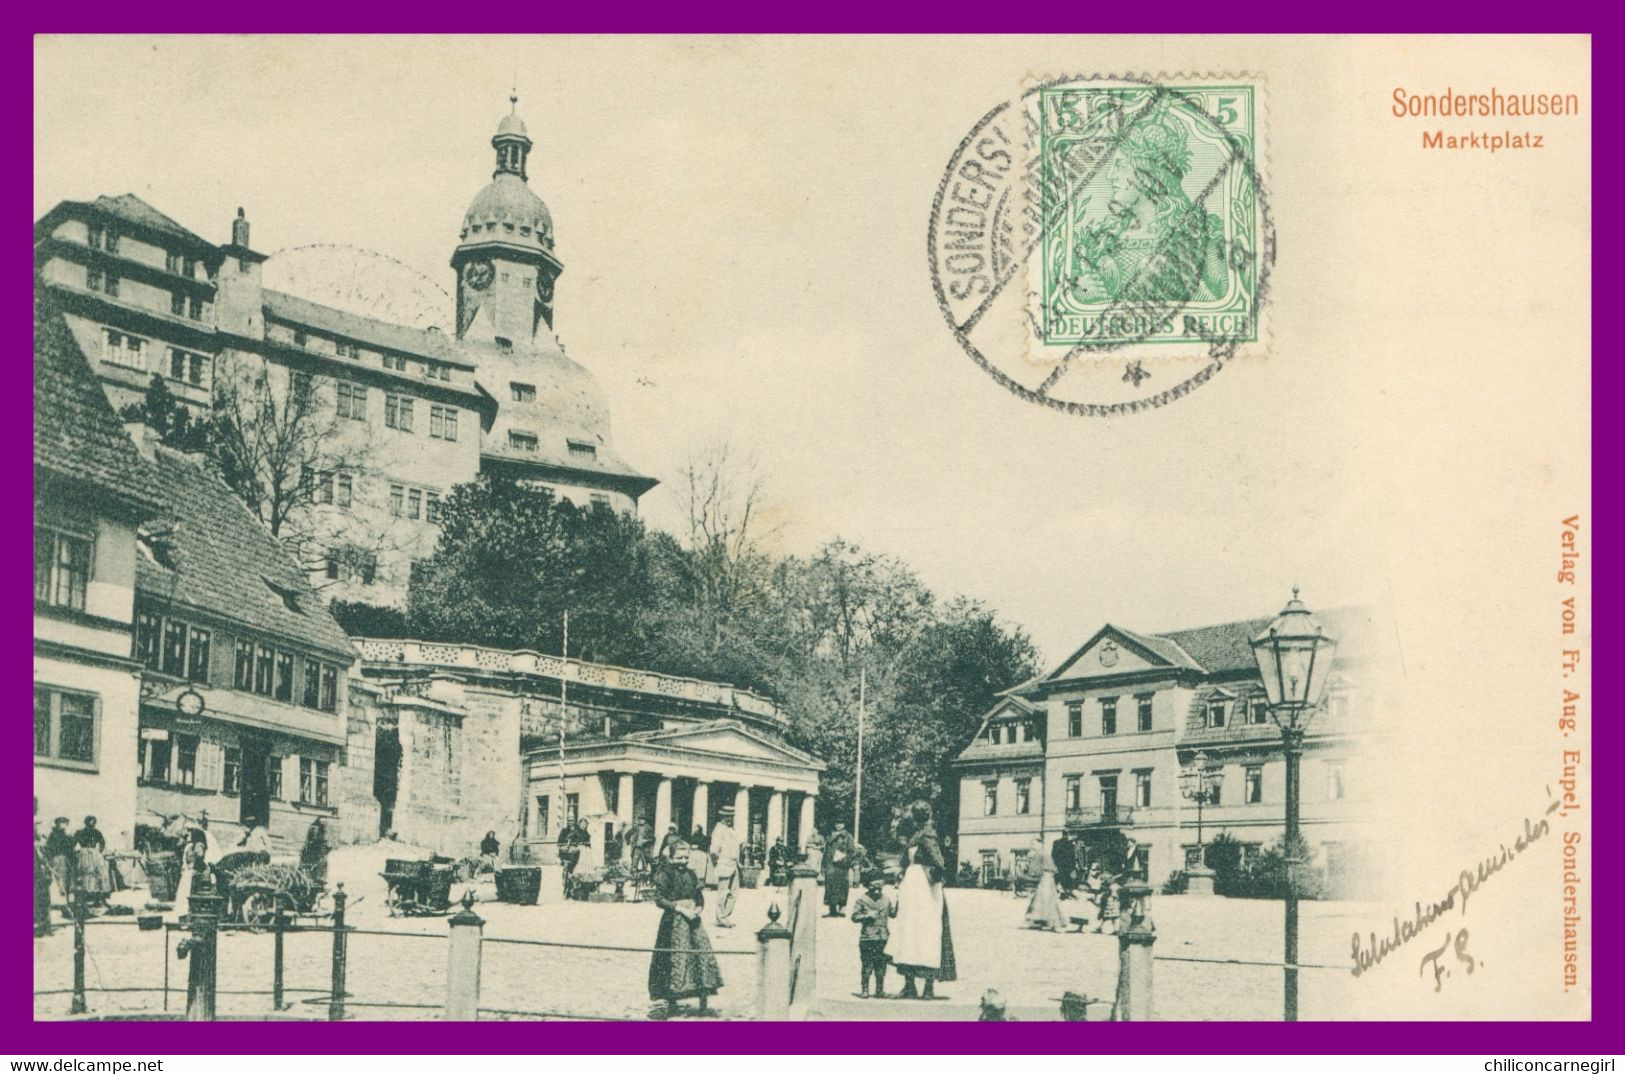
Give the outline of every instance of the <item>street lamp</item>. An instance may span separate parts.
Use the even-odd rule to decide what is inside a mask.
[[[1203,834],[1203,810],[1205,805],[1219,800],[1223,779],[1222,769],[1217,765],[1209,766],[1207,753],[1200,751],[1193,757],[1193,763],[1181,770],[1179,779],[1181,795],[1197,804],[1198,836],[1197,866],[1187,870],[1187,892],[1193,894],[1213,894],[1213,871],[1207,867]]]
[[[1286,818],[1285,849],[1286,871],[1285,919],[1284,1020],[1297,1021],[1298,904],[1295,869],[1300,859],[1299,813],[1301,757],[1306,726],[1319,705],[1329,679],[1336,643],[1299,599],[1297,586],[1281,614],[1251,642],[1272,717],[1282,733],[1286,765]]]

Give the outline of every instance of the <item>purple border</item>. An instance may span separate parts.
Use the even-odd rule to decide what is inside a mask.
[[[1081,1033],[1063,1023],[848,1023],[833,1037],[816,1024],[658,1023],[487,1023],[460,1033],[440,1023],[301,1023],[296,1035],[273,1023],[224,1023],[177,1029],[166,1023],[34,1023],[32,1016],[32,949],[21,919],[31,895],[18,860],[17,882],[0,887],[0,901],[14,925],[0,934],[13,968],[0,988],[5,1051],[45,1055],[247,1053],[637,1053],[697,1052],[818,1054],[827,1052],[998,1053],[1577,1053],[1614,1051],[1618,1040],[1598,1023],[1185,1023],[1097,1024]],[[733,1],[706,5],[706,13],[663,6],[582,6],[547,12],[546,32],[1055,32],[1067,17],[1031,17],[1026,9],[967,2],[900,7],[883,13],[860,3],[822,3],[805,10]],[[335,17],[333,9],[302,1],[261,10],[186,4],[143,9],[84,0],[42,13],[51,32],[377,32],[381,27],[418,32],[466,32],[442,5],[393,5],[378,17],[360,7]],[[1620,991],[1606,968],[1620,949],[1617,922],[1598,910],[1621,877],[1617,846],[1618,800],[1593,779],[1593,1012],[1611,1011]],[[1260,33],[1290,22],[1294,32],[1387,32],[1377,7],[1335,9],[1343,24],[1332,26],[1334,9],[1255,1],[1247,7],[1247,30]],[[1157,28],[1126,5],[1114,16],[1093,10],[1067,32],[1233,32],[1235,13],[1186,2],[1157,8],[1171,17]],[[32,626],[22,569],[33,548],[19,518],[3,535],[18,586],[3,623],[11,693],[23,711],[24,656],[31,651]],[[13,147],[32,144],[32,39],[40,27],[18,25],[7,36],[5,82],[12,86],[7,122]],[[1426,30],[1445,32],[1537,22],[1528,6],[1483,2],[1431,9]],[[31,261],[18,255],[5,301],[17,356],[31,347]],[[0,403],[14,417],[0,425],[8,471],[23,480],[30,416],[24,392],[13,389]],[[1594,566],[1594,605],[1618,586],[1611,562],[1598,555],[1596,537],[1614,519],[1614,505],[1595,497],[1586,545]],[[0,754],[0,769],[11,774],[8,814],[21,828],[32,783],[31,756],[20,747]],[[1593,174],[1619,175],[1617,143],[1596,140],[1597,117],[1605,111],[1595,72],[1611,70],[1593,37]],[[1591,703],[1594,757],[1611,755],[1621,736],[1595,699],[1606,684],[1598,677]],[[1593,304],[1621,292],[1618,266],[1594,258]],[[1596,203],[1595,234],[1619,233],[1620,209],[1612,199]],[[1598,421],[1592,466],[1603,471],[1619,439]],[[2,180],[19,206],[32,182],[32,173],[13,165]],[[1621,378],[1613,366],[1594,368],[1594,400],[1612,393]],[[23,732],[19,722],[10,734],[19,747]],[[1594,639],[1607,636],[1594,615]]]

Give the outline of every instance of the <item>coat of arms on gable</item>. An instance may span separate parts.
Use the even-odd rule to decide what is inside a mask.
[[[1120,652],[1114,642],[1107,640],[1097,651],[1097,657],[1100,664],[1104,667],[1110,668],[1117,664]]]

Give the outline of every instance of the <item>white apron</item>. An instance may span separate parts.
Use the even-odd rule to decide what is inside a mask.
[[[910,863],[898,888],[898,910],[885,951],[897,967],[939,968],[942,949],[943,890],[941,884],[932,884],[923,865]]]

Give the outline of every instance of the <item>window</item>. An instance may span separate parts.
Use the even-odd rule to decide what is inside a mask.
[[[538,448],[538,438],[534,434],[509,431],[509,447],[529,452],[535,452]]]
[[[570,824],[574,824],[580,819],[579,802],[579,794],[572,793],[566,795],[566,819]]]
[[[361,556],[360,567],[360,578],[363,584],[371,585],[375,582],[377,571],[377,556],[373,553],[366,553]]]
[[[1206,708],[1206,726],[1210,728],[1219,728],[1225,726],[1226,718],[1226,703],[1222,698],[1208,701]]]
[[[438,492],[429,490],[426,494],[425,509],[425,517],[427,521],[438,523],[440,519],[440,497]]]
[[[187,314],[190,320],[202,320],[204,309],[203,299],[193,296],[188,298],[188,305]]]
[[[416,488],[408,489],[406,517],[415,520],[421,518],[422,496],[422,491]]]
[[[404,507],[405,489],[403,485],[394,484],[390,485],[390,513],[398,518],[404,514]]]
[[[550,795],[537,795],[536,800],[537,829],[536,834],[538,838],[545,838],[550,829],[551,814],[550,810],[551,802]]]
[[[510,382],[511,397],[514,402],[527,402],[534,401],[536,394],[534,385],[518,382]]]
[[[410,433],[413,429],[413,412],[414,400],[410,397],[386,394],[385,399],[385,426]]]
[[[170,620],[165,623],[160,669],[164,674],[178,677],[182,675],[185,668],[186,624],[174,620]]]
[[[1082,737],[1082,725],[1083,721],[1082,708],[1082,702],[1071,702],[1067,704],[1068,720],[1068,737]]]
[[[987,781],[983,783],[984,795],[984,816],[995,816],[998,811],[998,785],[996,781]]]
[[[118,297],[120,292],[120,277],[110,272],[105,276],[105,293],[110,297]]]
[[[503,337],[495,337],[495,342],[498,350],[502,353],[511,353],[513,348],[511,339]]]
[[[199,742],[198,735],[178,734],[172,735],[173,745],[174,769],[170,780],[174,785],[193,787],[196,782],[197,761]]]
[[[240,793],[241,787],[241,772],[242,758],[241,749],[237,747],[225,747],[223,753],[222,782],[222,792],[228,795],[236,795]]]
[[[1074,775],[1066,777],[1065,785],[1066,809],[1071,810],[1079,810],[1081,806],[1081,777]]]
[[[1327,762],[1326,767],[1328,780],[1327,787],[1327,794],[1328,800],[1339,801],[1346,797],[1346,779],[1345,764],[1341,762]]]
[[[35,598],[46,603],[79,611],[85,611],[88,582],[92,572],[92,538],[43,527],[35,527]]]
[[[36,686],[34,693],[34,753],[36,758],[58,761],[81,766],[93,766],[97,760],[98,698],[94,695]]]
[[[266,778],[268,797],[277,800],[284,799],[283,782],[283,758],[268,754],[266,762],[267,766]]]
[[[328,805],[328,790],[329,762],[301,756],[299,764],[300,774],[300,802],[323,806]]]
[[[579,441],[569,440],[568,445],[570,457],[590,460],[596,458],[596,447],[591,444]]]
[[[1211,806],[1216,806],[1221,804],[1223,782],[1215,780],[1209,786],[1209,795],[1207,804]]]
[[[1256,697],[1250,701],[1248,712],[1248,722],[1255,725],[1269,723],[1269,711],[1266,697]]]
[[[294,659],[291,654],[278,651],[275,657],[275,676],[273,696],[276,700],[288,702],[293,701],[294,685]]]
[[[456,441],[458,437],[458,411],[455,407],[432,405],[430,412],[430,436],[450,441]]]
[[[170,379],[201,387],[204,383],[206,359],[204,355],[192,353],[175,348],[170,348]]]
[[[160,731],[156,732],[162,738],[146,738],[147,731],[143,729],[140,743],[138,780],[165,784],[169,781],[171,752],[171,745],[166,732]]]
[[[334,665],[323,664],[321,672],[321,694],[319,706],[322,710],[331,712],[337,709],[337,699],[338,670]]]
[[[334,497],[332,475],[330,471],[312,471],[307,468],[306,473],[307,484],[311,487],[311,497],[313,502],[321,504],[331,504]]]
[[[194,627],[189,630],[188,638],[187,677],[190,681],[204,683],[209,682],[209,673],[211,642],[210,631]]]
[[[1118,774],[1113,773],[1098,775],[1100,798],[1100,808],[1103,819],[1111,820],[1115,818],[1117,810]]]
[[[406,360],[404,356],[387,354],[382,354],[382,365],[386,369],[403,372],[406,370]]]
[[[103,356],[105,360],[118,365],[141,370],[145,370],[144,339],[112,330],[106,330],[104,334],[104,343]]]
[[[339,507],[350,507],[353,499],[353,483],[351,475],[344,473],[339,473],[336,477],[336,481],[334,501]]]
[[[988,726],[988,739],[990,744],[995,745],[999,744],[1000,738],[1000,726],[995,723]]]
[[[149,612],[141,611],[136,614],[135,625],[133,658],[150,670],[158,670],[160,655],[160,635],[161,623],[159,617]]]
[[[426,360],[423,364],[423,374],[426,378],[447,381],[451,380],[451,371],[449,366],[445,364]]]
[[[1248,804],[1257,804],[1262,802],[1262,765],[1247,765],[1244,770],[1244,802]]]
[[[359,345],[353,342],[341,340],[335,340],[335,351],[340,357],[360,358],[360,350]],[[401,367],[404,368],[404,359]]]
[[[1135,804],[1140,807],[1149,807],[1152,803],[1152,770],[1137,770],[1135,774]]]
[[[307,707],[314,708],[319,707],[321,665],[319,661],[307,658],[304,662],[304,669],[302,699],[302,704]]]
[[[610,509],[610,500],[608,495],[603,493],[590,493],[590,503],[595,508]]]
[[[98,249],[104,248],[106,241],[107,233],[105,228],[99,225],[88,225],[88,244],[91,248]]]
[[[353,420],[364,421],[366,417],[367,388],[341,381],[337,385],[337,416],[341,418],[349,418]]]
[[[313,390],[313,381],[312,376],[309,372],[301,371],[294,371],[291,375],[291,385],[293,398],[303,403],[308,400]]]
[[[1023,778],[1015,780],[1016,808],[1016,814],[1025,815],[1030,813],[1031,780]]]
[[[171,293],[170,311],[173,316],[184,316],[186,309],[186,297],[182,292],[176,291]]]
[[[324,564],[324,576],[330,580],[339,580],[341,575],[339,560],[337,556],[330,553],[325,557]]]
[[[302,329],[295,329],[293,333],[294,343],[299,346],[306,346],[308,342],[308,336],[306,331]]]
[[[233,685],[236,690],[252,690],[254,679],[254,647],[251,641],[238,640],[234,646]]]
[[[259,645],[256,650],[254,691],[264,696],[271,696],[273,690],[272,681],[274,657],[273,651],[269,646]]]
[[[166,251],[165,263],[166,271],[176,274],[181,273],[182,267],[182,255],[173,251]]]
[[[1101,734],[1106,735],[1112,735],[1116,733],[1116,713],[1117,697],[1112,697],[1100,698],[1101,712]]]
[[[102,287],[103,275],[98,269],[87,269],[86,276],[86,285],[89,290],[96,291],[100,291]]]
[[[1150,732],[1153,727],[1153,695],[1137,695],[1136,699],[1137,705],[1137,727],[1139,732]]]

